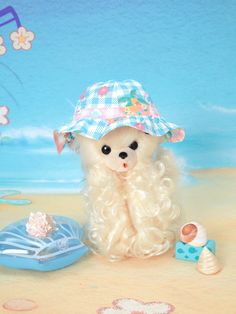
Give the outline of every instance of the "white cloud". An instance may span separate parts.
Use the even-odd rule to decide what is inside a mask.
[[[10,137],[14,139],[36,139],[40,138],[45,139],[52,139],[53,137],[53,129],[48,128],[44,127],[37,127],[27,126],[29,127],[19,128],[12,128],[2,132],[2,136],[5,136]]]
[[[205,105],[201,104],[200,106],[205,110],[209,111],[213,111],[221,113],[230,114],[236,114],[236,108],[230,108],[222,106],[216,105]]]
[[[46,155],[50,154],[54,155],[58,155],[56,148],[56,147],[52,146],[54,147],[43,148],[45,147],[41,148],[38,148],[32,149],[31,148],[30,153],[37,154],[46,154]],[[64,149],[63,151],[63,155],[68,154],[68,153],[72,154],[72,151],[68,149]]]
[[[75,183],[82,183],[86,180],[82,178],[83,179],[70,179],[72,180],[66,179],[31,179],[23,180],[27,183],[61,183],[59,184],[64,183],[70,183],[68,184]]]
[[[42,147],[44,148],[40,148],[32,149],[31,148],[30,153],[37,154],[44,154],[48,155],[49,154],[56,155],[58,154],[56,150],[56,147],[46,148]]]

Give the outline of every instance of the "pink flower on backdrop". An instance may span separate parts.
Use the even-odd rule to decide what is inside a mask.
[[[17,31],[11,33],[10,38],[12,42],[13,48],[17,50],[21,49],[25,50],[29,50],[32,46],[31,42],[34,40],[35,36],[33,32],[32,31],[28,31],[25,27],[22,26],[18,28]]]
[[[4,44],[4,41],[2,36],[0,36],[0,56],[5,54],[7,50]]]
[[[9,121],[7,117],[8,111],[9,113],[9,108],[6,106],[0,106],[0,125],[6,125],[10,122]]]
[[[168,314],[173,312],[175,308],[174,306],[168,303],[164,302],[150,302],[144,303],[144,302],[133,299],[127,298],[123,298],[125,299],[118,299],[113,301],[112,303],[112,307],[107,307],[101,308],[97,310],[97,314]]]
[[[108,93],[109,90],[107,86],[104,86],[100,88],[98,92],[98,95],[103,97],[104,96]]]

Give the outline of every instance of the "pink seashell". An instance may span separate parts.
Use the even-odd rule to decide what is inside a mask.
[[[182,226],[180,230],[180,240],[185,243],[187,243],[190,245],[198,247],[203,246],[207,243],[207,233],[205,228],[200,224],[196,222],[189,222]]]
[[[26,230],[30,236],[36,237],[39,238],[44,238],[49,236],[55,229],[55,225],[52,219],[48,214],[40,212],[35,212],[37,213],[30,213],[30,216],[28,221],[26,225]]]

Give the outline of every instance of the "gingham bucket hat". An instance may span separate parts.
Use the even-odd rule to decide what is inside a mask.
[[[85,89],[80,97],[74,113],[73,119],[70,123],[65,125],[58,130],[54,132],[54,139],[59,153],[61,152],[66,142],[70,142],[76,133],[95,140],[98,140],[114,129],[124,126],[132,127],[154,136],[161,136],[165,135],[166,139],[171,142],[178,142],[184,140],[185,131],[178,126],[163,119],[158,112],[155,105],[148,94],[139,82],[132,80],[126,80],[121,82],[115,81],[99,82]]]

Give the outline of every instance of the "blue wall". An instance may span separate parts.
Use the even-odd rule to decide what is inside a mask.
[[[64,179],[68,173],[68,167],[77,167],[77,162],[71,154],[58,159],[49,148],[52,143],[48,136],[42,137],[40,131],[43,127],[53,129],[70,120],[78,97],[87,85],[97,81],[132,78],[142,82],[157,104],[159,110],[166,119],[184,126],[187,133],[186,142],[171,146],[189,168],[226,167],[236,167],[236,138],[234,134],[236,127],[236,57],[236,2],[227,0],[183,1],[134,0],[130,1],[121,0],[99,1],[91,0],[71,1],[23,0],[19,1],[3,0],[0,4],[0,10],[8,5],[12,5],[17,12],[23,25],[34,32],[36,36],[31,51],[15,51],[11,46],[9,34],[17,28],[13,23],[0,28],[0,35],[4,38],[8,51],[4,56],[0,56],[0,103],[10,106],[10,124],[6,127],[0,126],[0,133],[7,135],[18,134],[19,140],[0,145],[1,175],[8,179],[10,167],[17,168],[14,164],[14,155],[24,154],[34,154],[36,164],[39,157],[46,176],[47,169],[56,163],[62,168],[60,175]],[[22,155],[20,166],[21,171],[15,170],[15,175],[20,177],[27,172],[28,159]],[[33,126],[36,139],[28,139]],[[39,174],[32,172],[32,178],[38,178]],[[55,174],[47,175],[51,179],[55,178]],[[68,179],[74,178],[72,173]]]

